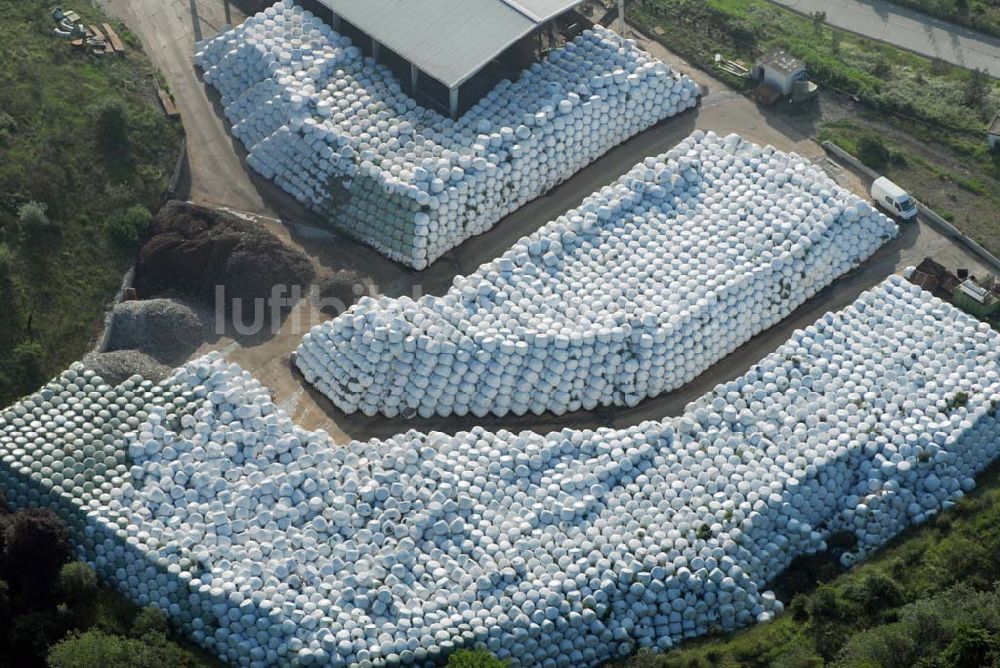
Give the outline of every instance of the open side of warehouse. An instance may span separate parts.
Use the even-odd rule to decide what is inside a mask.
[[[351,0],[313,0],[315,14],[329,20],[334,29],[347,36],[369,56],[393,70],[405,90],[422,104],[445,111],[455,119],[504,79],[513,78],[550,51],[593,24],[574,10],[583,0],[464,0],[458,3],[447,0],[428,0],[418,3],[399,3],[392,0],[372,0],[361,3]]]

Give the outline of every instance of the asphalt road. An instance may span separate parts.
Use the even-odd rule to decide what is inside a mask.
[[[770,0],[805,15],[824,10],[828,24],[900,47],[925,56],[940,59],[958,66],[970,69],[984,69],[993,76],[1000,78],[1000,39],[995,38],[882,0]]]
[[[690,73],[705,89],[700,107],[661,123],[616,148],[560,186],[510,215],[492,230],[461,245],[424,272],[414,272],[388,260],[362,245],[314,226],[309,216],[271,185],[255,176],[242,162],[243,150],[229,135],[213,96],[199,79],[191,62],[196,32],[210,38],[224,22],[221,0],[100,0],[104,7],[123,20],[141,37],[154,63],[164,72],[182,115],[189,140],[192,199],[248,212],[291,245],[302,249],[312,258],[320,276],[344,269],[354,271],[377,293],[393,296],[444,293],[456,275],[466,274],[506,250],[513,242],[578,204],[593,191],[611,182],[647,156],[663,153],[697,128],[725,134],[737,132],[749,140],[806,156],[824,165],[839,183],[863,196],[867,185],[852,174],[828,162],[822,148],[809,138],[810,127],[797,127],[758,108],[754,103],[694,68],[656,43],[642,40],[643,46],[681,71]],[[622,426],[678,414],[690,402],[720,383],[740,375],[783,343],[795,329],[810,324],[826,312],[843,307],[889,275],[932,254],[947,266],[981,269],[975,259],[924,224],[914,224],[858,270],[836,282],[773,329],[763,333],[680,390],[645,402],[633,409],[615,409],[569,415],[479,420],[475,418],[406,421],[343,415],[322,396],[304,386],[287,359],[311,325],[327,320],[310,297],[299,301],[278,331],[244,338],[227,331],[200,347],[198,354],[220,349],[273,390],[276,399],[304,429],[327,429],[337,442],[388,436],[411,429],[456,432],[480,424],[495,429],[548,431],[565,427]],[[198,22],[191,22],[192,5],[197,10]]]

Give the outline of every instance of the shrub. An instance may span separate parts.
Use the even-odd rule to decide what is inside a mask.
[[[132,626],[131,633],[137,637],[145,637],[151,634],[158,636],[165,636],[168,630],[168,623],[166,615],[158,609],[150,607],[145,607],[136,616]]]
[[[891,154],[888,148],[877,138],[868,134],[858,141],[859,160],[866,165],[874,169],[878,169],[884,167],[890,160]]]
[[[69,561],[72,555],[68,529],[61,519],[50,509],[27,509],[7,517],[4,528],[4,548],[2,557],[2,574],[15,592],[31,596],[32,600],[44,599],[55,581],[62,565]]]
[[[72,606],[79,606],[91,603],[97,595],[98,589],[97,576],[93,569],[84,562],[73,562],[64,565],[59,573],[56,588],[61,598]]]
[[[107,231],[112,240],[124,247],[133,247],[147,234],[152,218],[150,213],[144,206],[136,205],[113,217],[108,222]]]
[[[904,600],[904,592],[897,582],[887,575],[877,571],[868,574],[846,592],[847,598],[857,603],[866,614],[875,615],[884,610],[896,607],[902,604]]]
[[[486,649],[478,649],[472,650],[466,649],[462,649],[451,655],[447,663],[447,668],[506,668],[508,663],[499,659]]]
[[[22,205],[18,211],[18,221],[23,231],[30,233],[40,232],[46,229],[51,225],[47,215],[47,204],[32,200]]]
[[[127,113],[124,105],[120,100],[109,98],[100,103],[96,109],[96,128],[98,145],[106,154],[114,156],[123,153],[128,147],[128,122]]]

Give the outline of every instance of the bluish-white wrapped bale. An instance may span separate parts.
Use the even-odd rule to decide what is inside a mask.
[[[520,75],[516,82],[503,81],[457,121],[421,107],[405,94],[390,69],[364,58],[360,50],[312,14],[291,2],[280,2],[206,43],[195,58],[207,81],[219,91],[233,133],[249,149],[248,164],[337,227],[396,260],[421,270],[467,238],[489,230],[504,216],[557,185],[621,142],[658,122],[694,106],[700,93],[697,84],[601,26],[587,31]]]
[[[734,134],[724,138],[698,131],[666,154],[645,161],[571,211],[518,242],[501,257],[456,280],[443,297],[364,299],[346,313],[308,332],[297,352],[296,364],[306,379],[346,412],[411,417],[566,412],[612,405],[627,406],[682,386],[760,332],[776,324],[834,280],[859,265],[898,232],[895,224],[802,158],[745,142]]]
[[[684,638],[770,619],[782,606],[764,586],[797,556],[823,549],[831,533],[849,530],[859,541],[847,564],[950,504],[974,486],[975,475],[996,458],[1000,444],[1000,336],[985,325],[894,276],[846,309],[807,327],[744,376],[724,384],[690,406],[682,417],[618,430],[500,433],[418,434],[337,447],[325,433],[300,430],[248,373],[214,355],[187,365],[161,384],[110,388],[74,369],[0,417],[0,483],[14,505],[51,504],[70,522],[81,553],[134,601],[163,608],[195,640],[235,665],[425,665],[461,646],[482,645],[519,666],[590,666],[640,647],[667,649]],[[108,445],[102,461],[87,449],[87,433]],[[56,472],[79,464],[78,478],[57,480]]]

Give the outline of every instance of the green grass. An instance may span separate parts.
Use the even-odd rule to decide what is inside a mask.
[[[784,582],[775,583],[782,596],[792,596],[780,588],[816,582],[813,586],[800,586],[788,609],[772,623],[754,626],[732,634],[701,639],[662,656],[644,653],[616,665],[622,668],[666,668],[696,666],[896,666],[900,668],[975,665],[967,662],[970,638],[986,638],[977,646],[988,648],[989,666],[1000,657],[1000,532],[1000,467],[995,467],[981,477],[979,489],[922,526],[907,531],[879,553],[848,572],[842,572],[827,559],[817,558],[796,563]]]
[[[105,231],[105,221],[137,204],[155,209],[175,164],[182,128],[164,117],[155,96],[156,73],[142,53],[131,49],[126,58],[79,53],[52,34],[51,3],[34,0],[0,0],[0,179],[0,241],[14,257],[0,283],[0,393],[0,407],[27,393],[86,351],[99,331],[102,316],[134,254],[134,248],[123,248],[110,241]],[[117,99],[127,108],[128,146],[117,155],[101,149],[94,124],[97,106],[106,99]],[[28,234],[17,225],[17,209],[30,199],[46,203],[51,229],[39,234]],[[88,0],[73,4],[86,23],[112,22],[125,38],[126,29],[99,12]]]
[[[664,44],[716,75],[713,58],[716,53],[752,66],[758,55],[778,47],[785,48],[806,62],[811,77],[826,88],[833,88],[854,96],[871,108],[944,127],[985,145],[985,126],[1000,107],[1000,83],[988,78],[977,88],[971,83],[972,73],[939,61],[934,61],[891,46],[818,23],[765,0],[640,0],[633,5],[632,20],[652,34],[657,34]],[[746,90],[753,82],[725,79]]]
[[[989,34],[1000,37],[1000,3],[989,0],[889,0],[894,4],[915,9],[930,15]]]
[[[885,137],[862,118],[850,118],[826,124],[819,130],[818,139],[832,141],[859,158],[863,163],[905,186],[919,200],[932,208],[945,219],[956,224],[959,228],[995,255],[1000,256],[1000,214],[1000,193],[993,184],[1000,179],[1000,170],[995,169],[993,156],[984,155],[979,159],[970,155],[967,164],[975,168],[972,176],[962,175],[940,161],[929,159],[904,148]],[[961,207],[961,213],[957,214],[950,207]],[[987,176],[992,177],[993,182],[987,181]]]

